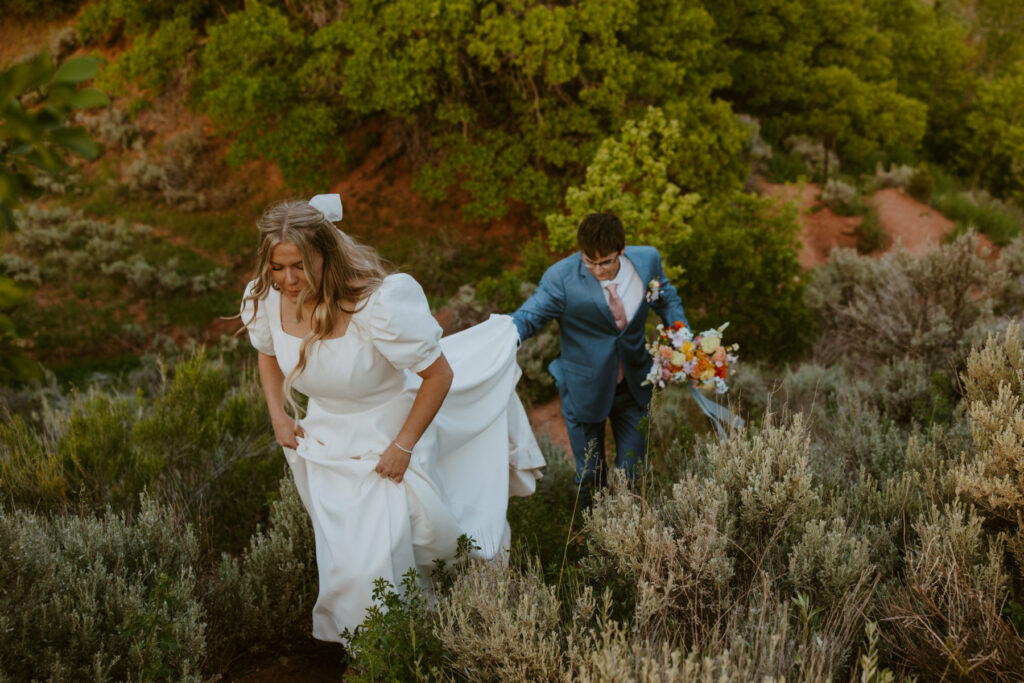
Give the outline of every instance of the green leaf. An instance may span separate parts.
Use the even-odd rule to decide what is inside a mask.
[[[52,135],[53,139],[60,145],[73,152],[89,160],[92,160],[99,156],[103,149],[101,145],[92,140],[83,127],[77,126],[53,130]]]
[[[0,79],[0,100],[39,88],[48,82],[53,73],[53,67],[52,60],[48,52],[44,51],[25,61],[16,64],[6,71]]]
[[[78,83],[93,77],[104,60],[100,57],[88,56],[70,58],[62,64],[54,77],[54,83]]]
[[[110,101],[107,95],[96,89],[90,88],[76,91],[72,96],[68,98],[67,103],[72,109],[83,109],[109,106]]]

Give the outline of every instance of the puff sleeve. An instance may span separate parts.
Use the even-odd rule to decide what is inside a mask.
[[[246,326],[251,343],[257,350],[267,355],[275,355],[272,335],[268,313],[268,299],[266,298],[259,302],[259,307],[254,306],[254,302],[248,298],[251,294],[256,281],[254,280],[247,285],[241,306],[241,320]],[[257,309],[254,316],[254,308]]]
[[[395,274],[387,277],[376,293],[370,313],[371,336],[373,345],[394,367],[418,373],[430,366],[441,354],[440,341],[442,330],[430,311],[426,297],[420,285],[408,274]]]

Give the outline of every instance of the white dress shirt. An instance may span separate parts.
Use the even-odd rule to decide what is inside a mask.
[[[617,285],[617,294],[621,298],[628,323],[634,317],[644,298],[644,286],[634,266],[623,254],[619,259],[619,271],[615,278],[611,280],[599,281],[605,292],[606,301],[608,297],[608,285],[613,283]]]

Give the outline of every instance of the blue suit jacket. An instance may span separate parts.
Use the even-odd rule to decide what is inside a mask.
[[[649,404],[652,386],[640,386],[653,363],[645,347],[645,323],[649,309],[653,308],[667,325],[679,320],[688,324],[677,292],[665,276],[660,256],[655,248],[647,246],[626,246],[624,254],[635,268],[646,288],[652,279],[660,282],[660,298],[654,302],[643,301],[636,313],[621,332],[616,325],[603,290],[597,279],[584,266],[579,252],[559,261],[546,271],[536,291],[512,316],[522,340],[536,334],[549,320],[559,320],[561,340],[561,355],[550,364],[549,370],[556,380],[565,416],[580,422],[600,422],[608,418],[614,398],[620,361],[629,389],[640,406],[645,407]]]

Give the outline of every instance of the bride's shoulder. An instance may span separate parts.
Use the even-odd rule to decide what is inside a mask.
[[[421,286],[413,277],[405,273],[394,273],[385,277],[378,288],[370,295],[369,304],[391,303],[405,300],[410,297],[417,298],[426,298]]]

